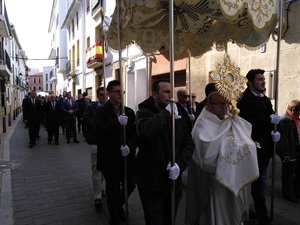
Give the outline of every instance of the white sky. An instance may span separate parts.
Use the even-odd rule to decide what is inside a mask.
[[[5,0],[8,15],[10,23],[14,24],[17,35],[22,48],[25,52],[29,59],[47,59],[50,53],[51,44],[50,43],[50,38],[48,33],[48,29],[53,0]],[[31,68],[38,68],[41,70],[42,66],[46,66],[51,65],[51,61],[41,60],[28,60],[27,65]]]

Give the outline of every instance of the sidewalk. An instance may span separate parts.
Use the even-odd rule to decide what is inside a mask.
[[[65,136],[60,135],[60,145],[48,145],[45,129],[41,128],[41,138],[31,150],[28,146],[28,130],[24,126],[19,116],[8,133],[3,145],[3,160],[0,164],[6,164],[5,168],[1,166],[2,176],[2,183],[0,217],[0,225],[108,225],[108,214],[104,198],[103,209],[99,212],[95,211],[93,200],[93,194],[91,177],[89,145],[83,139],[81,134],[78,135],[80,143],[78,144],[74,143],[66,144]],[[300,204],[291,203],[281,198],[279,183],[277,181],[275,196],[275,225],[300,225]],[[136,189],[129,199],[129,225],[140,225],[144,224],[142,207]],[[183,225],[185,212],[185,192],[183,198],[180,204],[176,221],[176,225]],[[252,219],[244,225],[256,225],[258,220]],[[271,199],[268,196],[268,205]]]

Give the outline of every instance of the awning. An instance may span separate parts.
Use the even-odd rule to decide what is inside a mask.
[[[174,49],[176,54],[190,50],[192,56],[199,56],[203,54],[215,43],[226,43],[230,41],[234,42],[240,45],[251,47],[257,47],[266,42],[276,26],[278,20],[277,13],[277,6],[279,1],[270,0],[174,0]],[[152,53],[162,48],[169,50],[169,0],[136,1],[128,0],[121,1],[122,12],[120,17],[121,29],[121,38],[122,50],[134,40],[138,44],[145,53]],[[118,29],[117,10],[115,9],[111,25],[108,31],[108,44],[114,49],[118,50],[118,37],[117,33]]]

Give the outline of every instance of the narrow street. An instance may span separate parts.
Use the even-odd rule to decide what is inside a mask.
[[[94,225],[108,225],[108,214],[104,198],[102,211],[97,212],[94,207],[91,175],[89,146],[84,140],[81,134],[78,135],[80,143],[78,144],[74,143],[66,144],[65,136],[60,135],[60,146],[47,144],[46,128],[42,127],[40,132],[41,138],[33,148],[28,148],[28,130],[25,128],[20,115],[15,122],[15,129],[11,129],[11,135],[7,135],[4,145],[3,154],[3,160],[1,168],[2,172],[1,212],[0,225]],[[281,198],[279,181],[276,183],[275,216],[275,225],[300,225],[300,204],[291,203]],[[139,198],[136,190],[129,199],[129,225],[139,225],[144,224],[143,213]],[[185,212],[185,194],[180,205],[176,222],[177,225],[183,225]],[[253,225],[257,224],[257,219],[252,219],[244,225]]]

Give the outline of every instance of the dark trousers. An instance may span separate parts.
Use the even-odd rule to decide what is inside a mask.
[[[48,122],[47,126],[48,138],[48,142],[51,142],[54,136],[55,143],[58,143],[59,133],[59,125],[55,124],[51,124],[51,122]]]
[[[65,120],[63,121],[65,121],[66,137],[69,142],[71,135],[71,131],[72,133],[74,141],[75,140],[77,140],[76,125],[76,117],[70,116],[65,116]]]
[[[34,144],[35,143],[37,138],[38,138],[40,128],[40,124],[39,120],[32,120],[28,122],[29,134],[30,144]]]
[[[260,173],[258,179],[253,182],[251,186],[251,192],[253,199],[256,212],[258,215],[260,222],[260,224],[265,224],[267,225],[269,221],[269,217],[267,215],[266,199],[267,179],[268,181],[267,173],[267,169],[270,159],[263,156],[262,151],[262,149],[258,149],[257,152],[258,161],[259,173]]]
[[[146,225],[172,225],[172,211],[171,190],[171,186],[169,191],[153,191],[140,187],[138,187],[139,194],[141,201],[143,207]],[[178,206],[182,196],[182,187],[181,182],[177,182],[181,184],[176,185],[175,192],[175,215],[177,212]]]
[[[297,162],[295,170],[294,180],[293,181],[293,187],[294,191],[299,198],[300,198],[300,157],[297,157]]]
[[[106,185],[106,197],[108,210],[110,215],[110,219],[109,223],[112,224],[120,224],[122,220],[120,216],[121,212],[123,211],[122,207],[125,203],[125,197],[124,176],[124,171],[119,174],[113,174],[108,171],[102,171],[103,174],[105,179]],[[127,178],[127,182],[128,198],[130,195],[134,190],[135,186],[134,177],[133,175],[128,173]]]
[[[291,161],[285,162],[287,161],[282,161],[282,192],[283,196],[290,197],[295,196],[293,188],[294,188],[294,183],[293,185],[294,177],[296,169],[297,162],[295,161]]]
[[[82,125],[81,124],[81,117],[77,116],[77,126],[78,132],[81,132]]]

